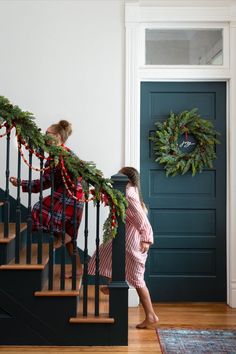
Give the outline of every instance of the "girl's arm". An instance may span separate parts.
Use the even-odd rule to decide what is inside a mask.
[[[43,174],[42,178],[43,184],[43,190],[50,188],[51,186],[50,169],[47,169]],[[36,179],[31,181],[31,189],[32,193],[38,193],[40,190],[40,179]],[[23,180],[21,181],[22,191],[24,192],[28,192],[29,188],[29,181],[27,180]]]

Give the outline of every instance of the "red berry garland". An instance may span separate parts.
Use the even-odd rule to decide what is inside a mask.
[[[14,106],[7,98],[0,96],[0,129],[6,126],[6,132],[0,136],[0,138],[9,134],[15,127],[18,144],[19,152],[23,160],[30,168],[41,172],[51,167],[37,168],[33,167],[25,157],[21,147],[23,147],[38,158],[42,160],[53,161],[53,166],[57,165],[57,160],[60,164],[60,156],[63,156],[63,163],[59,165],[61,169],[63,177],[63,182],[69,194],[78,200],[87,202],[92,200],[101,202],[109,206],[110,210],[109,216],[104,223],[103,228],[103,239],[107,240],[116,236],[118,224],[117,216],[121,217],[121,222],[125,222],[125,211],[127,206],[127,202],[124,195],[118,190],[112,187],[112,182],[108,179],[104,178],[102,172],[98,170],[93,162],[87,162],[82,160],[78,157],[62,152],[61,147],[48,145],[48,140],[41,132],[35,123],[34,118],[32,113],[26,111],[22,111],[18,106]],[[73,182],[73,178],[79,174],[83,178],[84,182],[95,188],[88,191],[78,190]],[[40,153],[40,149],[45,150],[50,154],[47,157]],[[32,141],[32,148],[27,142]],[[69,174],[66,168],[68,162],[69,172]],[[91,195],[91,198],[87,198]]]
[[[27,160],[24,155],[22,151],[21,144],[22,143],[18,142],[18,148],[20,152],[20,154],[25,164],[33,170],[39,172],[47,170],[51,167],[49,166],[45,167],[41,169],[39,168],[37,168],[31,165]],[[30,152],[32,153],[32,151],[30,148]]]
[[[53,158],[49,156],[47,157],[43,155],[42,155],[38,152],[31,148],[29,146],[22,138],[20,135],[17,135],[18,140],[25,146],[26,150],[31,150],[29,151],[33,153],[31,154],[33,154],[37,157],[44,160],[52,161],[53,159]]]

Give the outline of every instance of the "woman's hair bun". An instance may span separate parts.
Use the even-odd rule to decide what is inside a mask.
[[[66,120],[60,120],[58,124],[65,129],[71,124]]]
[[[71,123],[70,123],[66,120],[60,120],[58,124],[61,128],[62,128],[67,132],[68,136],[72,133],[72,127]]]

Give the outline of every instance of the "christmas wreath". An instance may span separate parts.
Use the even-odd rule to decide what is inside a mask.
[[[202,172],[204,167],[211,168],[213,167],[213,160],[216,159],[215,144],[219,144],[219,140],[215,137],[220,134],[215,130],[211,121],[203,119],[198,115],[196,107],[190,111],[184,111],[179,114],[174,114],[172,111],[166,121],[154,123],[157,128],[154,135],[149,138],[153,143],[153,148],[155,159],[158,162],[163,165],[167,176],[169,175],[173,176],[186,173],[190,170],[193,176],[198,172]]]

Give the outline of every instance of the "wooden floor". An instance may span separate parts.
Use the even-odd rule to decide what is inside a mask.
[[[177,328],[220,328],[229,329],[236,328],[236,309],[233,309],[224,304],[220,303],[164,303],[154,305],[156,312],[160,319],[159,327],[166,328],[174,327]],[[43,354],[48,353],[82,353],[93,354],[97,352],[98,354],[109,353],[115,354],[122,353],[133,353],[138,354],[157,353],[161,353],[155,330],[136,330],[135,325],[143,319],[143,311],[141,307],[135,308],[129,308],[129,343],[128,347],[123,346],[115,347],[30,347],[4,347],[0,346],[0,352],[3,353],[17,354],[22,353],[26,354],[33,353]]]

